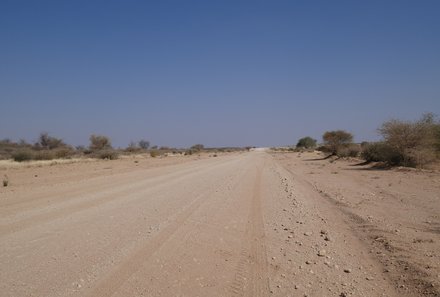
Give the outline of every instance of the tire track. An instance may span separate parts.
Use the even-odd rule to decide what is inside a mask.
[[[130,277],[144,265],[145,261],[149,259],[184,223],[189,218],[193,212],[197,210],[205,200],[204,199],[207,193],[203,193],[198,196],[190,205],[174,218],[173,223],[164,228],[158,235],[149,241],[122,263],[118,267],[118,269],[114,271],[102,281],[97,284],[87,296],[100,296],[105,297],[112,296]]]
[[[248,219],[248,224],[245,238],[246,242],[240,254],[240,259],[237,264],[235,277],[230,287],[232,296],[244,296],[255,297],[268,295],[270,291],[269,287],[267,255],[265,241],[264,224],[261,203],[261,181],[262,169],[258,167],[250,203],[250,211]]]
[[[79,212],[111,202],[123,198],[125,199],[134,193],[138,196],[143,193],[150,192],[154,189],[157,189],[170,182],[170,178],[174,182],[184,179],[186,179],[191,175],[200,175],[207,171],[211,171],[215,168],[224,166],[236,160],[232,160],[225,163],[219,163],[199,171],[193,169],[181,171],[145,181],[140,181],[127,187],[116,189],[112,188],[106,191],[94,195],[88,200],[82,199],[82,201],[44,213],[36,215],[8,224],[0,225],[0,237],[6,236],[35,226],[41,224]],[[152,188],[147,186],[151,184],[155,184]],[[198,166],[202,168],[207,166]],[[156,182],[159,178],[160,182]]]
[[[147,261],[167,242],[178,232],[198,209],[209,200],[210,193],[214,193],[225,186],[221,184],[207,190],[200,194],[181,212],[175,217],[171,219],[172,223],[166,227],[153,238],[132,254],[126,260],[119,264],[117,269],[113,271],[93,288],[87,296],[96,296],[109,297],[115,294],[118,289],[122,287],[124,283],[128,281],[136,272],[140,271]],[[213,170],[213,168],[211,167],[206,170]],[[221,165],[229,164],[229,163],[224,163]]]

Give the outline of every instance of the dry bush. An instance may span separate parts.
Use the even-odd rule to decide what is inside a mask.
[[[340,157],[352,157],[354,158],[359,156],[361,152],[361,148],[359,145],[353,144],[349,144],[351,145],[348,145],[340,147],[337,153],[337,156]]]
[[[436,152],[431,148],[423,148],[423,147],[416,150],[412,150],[408,152],[407,165],[405,166],[410,166],[414,167],[423,168],[427,165],[431,163],[432,163],[438,159]]]
[[[50,150],[67,146],[63,141],[62,139],[50,136],[49,136],[47,132],[42,132],[39,137],[39,141],[35,144],[35,146],[38,150],[38,148],[46,149]]]
[[[195,144],[197,145],[193,145],[190,149],[194,151],[200,151],[204,149],[204,145],[200,144]]]
[[[324,133],[322,138],[323,138],[324,143],[330,153],[334,155],[337,155],[338,151],[352,142],[353,138],[352,134],[343,130],[338,130],[334,131],[328,131]]]
[[[4,139],[0,141],[0,159],[9,159],[14,158],[13,155],[16,155],[19,151],[23,150],[28,151],[32,149],[32,145],[27,143],[26,141],[22,140],[18,143],[12,141],[8,139]]]
[[[386,122],[378,129],[380,134],[383,136],[385,143],[397,151],[402,157],[402,159],[399,165],[417,167],[423,167],[427,164],[435,160],[440,143],[440,124],[434,120],[434,114],[424,114],[420,120],[414,122],[397,120],[394,119]]]
[[[90,141],[89,149],[93,151],[97,151],[101,150],[112,149],[112,147],[110,139],[108,137],[101,135],[96,135],[92,134],[89,139]]]
[[[36,160],[52,160],[56,158],[55,152],[50,150],[40,150],[35,152],[34,155],[33,159]]]
[[[145,140],[141,140],[138,142],[138,146],[142,149],[147,150],[150,146],[150,142]]]
[[[114,160],[118,159],[119,155],[117,151],[112,149],[105,149],[103,150],[97,151],[91,154],[95,158],[107,160]]]
[[[142,150],[141,147],[139,147],[136,143],[132,141],[133,142],[130,142],[128,146],[125,149],[126,152],[134,153],[139,152]]]
[[[114,150],[112,147],[110,139],[107,136],[99,135],[92,134],[89,139],[90,140],[89,151],[84,151],[84,154],[88,154],[92,157],[100,159],[114,160],[118,158],[120,156],[119,155],[118,151]]]
[[[30,149],[19,149],[19,150],[12,153],[12,157],[14,161],[18,162],[29,161],[33,159],[34,159],[34,152]]]
[[[55,157],[59,159],[66,159],[71,158],[76,154],[75,150],[71,147],[68,146],[63,148],[59,148],[55,150],[54,151]]]
[[[324,153],[331,153],[330,149],[326,146],[323,145],[318,147],[317,146],[316,150]]]
[[[37,150],[33,152],[33,160],[47,160],[60,159],[64,159],[71,158],[74,154],[75,156],[75,152],[72,148],[65,146],[67,147],[63,147],[51,150]]]
[[[384,162],[392,166],[401,164],[403,160],[403,156],[399,151],[388,144],[384,142],[379,142],[375,143],[371,143],[364,146],[362,152],[360,156],[368,162]]]

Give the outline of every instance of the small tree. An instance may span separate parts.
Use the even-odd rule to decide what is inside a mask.
[[[106,149],[110,149],[112,148],[110,140],[108,137],[100,135],[96,135],[92,134],[89,139],[90,139],[90,142],[89,149],[93,151],[97,151]]]
[[[421,166],[433,160],[435,156],[436,148],[439,142],[438,138],[439,124],[434,121],[434,114],[429,113],[422,116],[420,120],[414,122],[397,120],[393,119],[382,124],[382,125],[378,130],[387,144],[399,152],[403,157],[403,166],[412,166],[416,165]]]
[[[139,147],[146,150],[150,147],[150,142],[145,140],[140,140],[138,143]]]
[[[343,130],[337,130],[335,131],[328,131],[323,134],[323,140],[326,146],[332,155],[336,155],[341,148],[351,143],[353,139],[353,135],[350,133]]]
[[[299,139],[299,140],[296,146],[298,148],[306,148],[304,149],[315,148],[316,146],[317,140],[314,139],[310,137],[306,137]]]
[[[137,144],[135,142],[131,141],[125,150],[125,151],[130,152],[135,152],[139,150],[139,148]]]
[[[200,151],[204,149],[204,145],[200,144],[195,144],[197,145],[194,145],[190,148],[191,150]]]
[[[38,146],[39,146],[44,149],[53,149],[61,147],[65,147],[67,146],[63,141],[62,139],[57,138],[50,136],[49,136],[47,132],[42,132],[39,137],[39,141],[35,144]]]
[[[402,162],[403,158],[402,154],[394,148],[388,144],[384,142],[374,142],[376,143],[371,143],[364,146],[361,153],[361,157],[368,162],[384,162],[388,164],[393,166],[398,165]]]

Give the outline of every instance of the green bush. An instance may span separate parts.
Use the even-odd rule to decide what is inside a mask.
[[[296,146],[298,148],[304,148],[308,149],[311,148],[315,148],[316,146],[317,140],[314,139],[310,137],[306,137],[299,139],[299,140]]]

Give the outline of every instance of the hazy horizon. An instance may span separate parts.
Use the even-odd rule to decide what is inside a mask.
[[[440,1],[373,1],[363,2],[341,1],[223,1],[216,3],[201,1],[120,2],[112,1],[3,1],[0,5],[0,107],[0,139],[35,141],[42,131],[61,138],[71,145],[87,145],[90,134],[102,134],[110,137],[115,147],[126,147],[130,141],[146,139],[156,146],[188,147],[199,142],[208,147],[233,146],[269,146],[292,145],[304,135],[319,139],[326,130],[343,129],[353,133],[357,142],[380,139],[376,131],[381,123],[392,118],[415,120],[427,111],[440,115]]]

